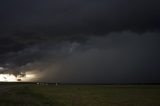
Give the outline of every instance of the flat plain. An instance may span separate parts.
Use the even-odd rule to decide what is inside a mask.
[[[25,84],[20,84],[16,85],[1,85],[0,88],[0,106],[160,106],[160,85],[60,85],[56,86],[52,84],[50,85],[45,85]]]

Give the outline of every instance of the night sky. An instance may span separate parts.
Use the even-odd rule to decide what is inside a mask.
[[[34,72],[38,78],[32,81],[62,82],[79,83],[160,83],[160,0],[0,0],[0,73],[4,74],[5,73],[17,75],[28,72]]]

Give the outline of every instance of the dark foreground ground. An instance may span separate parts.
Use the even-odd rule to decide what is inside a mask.
[[[53,85],[39,85],[27,84],[25,85],[0,85],[0,106],[160,106],[160,85],[61,85],[57,86]]]

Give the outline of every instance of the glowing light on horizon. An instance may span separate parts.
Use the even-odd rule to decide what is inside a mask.
[[[22,77],[21,80],[24,81],[32,81],[36,78],[36,74],[31,73],[27,72],[29,73],[26,73],[25,77]]]
[[[6,74],[0,74],[0,81],[3,82],[16,82],[17,80],[17,79],[14,75]]]
[[[0,74],[0,82],[16,82],[23,81],[21,82],[31,81],[35,79],[36,77],[36,75],[32,73],[25,73],[26,75],[22,77],[23,76],[19,75],[16,76],[12,74]]]

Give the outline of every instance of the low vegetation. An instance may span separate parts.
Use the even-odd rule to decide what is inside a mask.
[[[57,86],[53,85],[24,85],[22,86],[18,86],[6,92],[2,92],[0,98],[0,106],[160,106],[160,86],[158,85],[119,85],[121,86],[115,85],[61,85]]]

